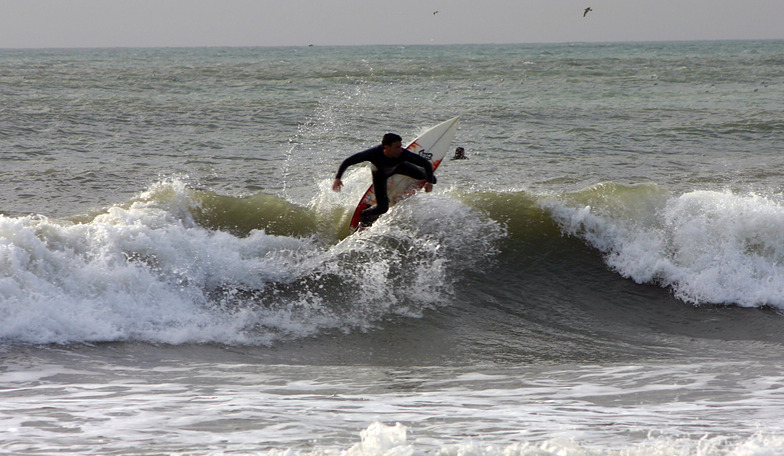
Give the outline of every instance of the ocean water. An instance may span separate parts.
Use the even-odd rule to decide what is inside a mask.
[[[784,254],[784,41],[264,48],[0,50],[0,454],[491,456],[496,455],[784,455]],[[349,236],[348,220],[371,179],[365,166],[350,168],[341,194],[330,191],[333,175],[344,157],[378,143],[391,130],[410,140],[425,129],[458,114],[462,122],[453,146],[464,146],[469,160],[445,161],[437,171],[438,185],[397,205],[368,230]]]

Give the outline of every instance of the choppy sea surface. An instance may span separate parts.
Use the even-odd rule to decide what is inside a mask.
[[[771,455],[784,453],[784,89],[784,41],[257,48],[0,50],[0,454],[462,455]],[[349,236],[348,220],[371,179],[366,166],[351,167],[341,193],[330,191],[335,171],[345,156],[377,144],[388,130],[412,139],[427,128],[459,114],[462,122],[453,146],[464,146],[469,160],[444,160],[435,189],[399,203],[369,229]]]

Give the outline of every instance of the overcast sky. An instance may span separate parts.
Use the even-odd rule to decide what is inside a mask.
[[[134,47],[330,45],[493,43],[574,42],[751,39],[784,39],[784,0],[123,0],[0,0],[0,48],[55,47]],[[583,18],[583,10],[589,6],[593,9]]]

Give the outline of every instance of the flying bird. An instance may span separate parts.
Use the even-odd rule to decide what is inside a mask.
[[[586,16],[588,13],[589,12],[593,11],[591,7],[587,7],[584,11],[583,17],[587,17]]]
[[[435,15],[440,12],[437,10],[433,12],[433,15]]]

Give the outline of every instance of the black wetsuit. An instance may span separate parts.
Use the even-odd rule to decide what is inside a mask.
[[[363,216],[367,217],[381,215],[389,209],[389,200],[387,192],[387,179],[394,174],[402,174],[417,179],[425,179],[429,182],[435,184],[436,182],[431,162],[424,158],[403,148],[401,155],[395,159],[385,156],[383,145],[379,145],[353,155],[344,160],[340,166],[336,175],[336,179],[341,179],[344,172],[349,166],[367,161],[371,162],[374,190],[377,201],[376,205],[363,211]]]

